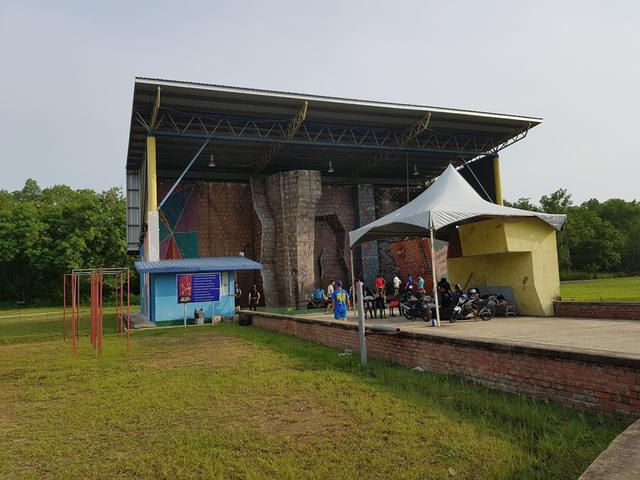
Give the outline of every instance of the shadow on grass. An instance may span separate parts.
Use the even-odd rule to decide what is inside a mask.
[[[413,371],[408,368],[390,362],[371,359],[365,368],[360,368],[357,354],[338,356],[339,350],[270,331],[222,324],[218,331],[237,336],[290,358],[305,370],[334,371],[349,375],[356,381],[387,392],[399,400],[413,404],[418,408],[439,411],[453,422],[467,422],[484,432],[488,431],[518,445],[536,459],[531,468],[513,472],[513,478],[577,478],[595,458],[631,422],[575,411],[565,407],[525,396],[496,391],[470,382],[455,376]]]

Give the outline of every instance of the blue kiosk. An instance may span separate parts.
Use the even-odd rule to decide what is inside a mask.
[[[203,309],[205,318],[234,316],[235,310],[235,271],[263,269],[261,264],[245,257],[214,257],[135,262],[135,268],[143,278],[141,296],[141,314],[156,324],[184,322],[186,318],[192,319],[194,309]]]

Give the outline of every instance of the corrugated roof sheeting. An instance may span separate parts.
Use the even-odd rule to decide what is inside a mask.
[[[135,262],[135,267],[139,273],[179,273],[247,270],[259,270],[263,268],[261,264],[245,257],[237,256],[230,257],[209,257],[152,261],[143,261]]]

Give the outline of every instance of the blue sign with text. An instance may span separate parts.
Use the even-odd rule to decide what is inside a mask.
[[[180,274],[176,276],[178,303],[188,303],[220,301],[220,273],[210,273],[206,274]]]

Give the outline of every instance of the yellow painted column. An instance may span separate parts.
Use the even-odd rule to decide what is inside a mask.
[[[147,203],[148,208],[147,209],[149,212],[157,210],[157,185],[156,162],[156,138],[152,136],[147,136],[147,190],[148,194]]]
[[[159,219],[157,195],[156,149],[156,138],[150,135],[147,139],[147,219],[147,235],[148,257],[146,260],[153,261],[159,260]]]
[[[496,155],[493,159],[493,163],[494,179],[495,189],[496,203],[503,206],[503,200],[501,180],[499,155]]]

